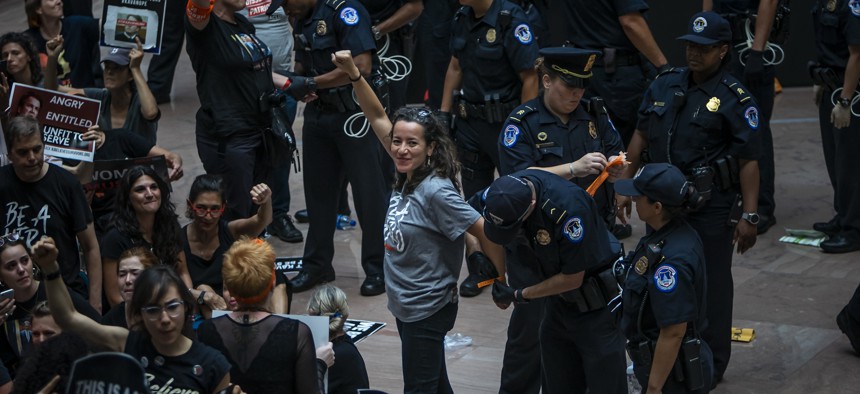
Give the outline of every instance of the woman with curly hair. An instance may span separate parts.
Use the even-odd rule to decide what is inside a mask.
[[[457,178],[459,166],[454,145],[443,125],[427,108],[401,108],[390,121],[382,105],[366,80],[362,78],[348,51],[340,51],[331,56],[337,67],[348,74],[362,110],[375,133],[394,161],[396,170],[394,190],[391,196],[384,231],[385,249],[384,272],[389,309],[395,317],[402,344],[402,364],[405,392],[425,391],[452,392],[445,365],[444,336],[453,327],[458,309],[457,282],[462,264],[466,232],[479,239],[484,251],[497,268],[486,276],[495,277],[504,270],[504,253],[502,248],[488,240],[483,232],[484,221],[480,214],[468,205],[459,193],[460,184]]]
[[[187,288],[192,288],[192,283],[187,267],[184,253],[180,244],[180,228],[174,205],[170,199],[170,190],[167,184],[152,168],[144,166],[136,166],[129,169],[121,180],[114,207],[111,229],[101,238],[101,246],[104,293],[111,307],[123,301],[117,284],[117,262],[122,252],[136,246],[148,247],[158,259],[159,264],[172,267],[185,283]],[[209,286],[201,285],[201,289],[192,289],[193,294],[200,303],[204,303],[211,308],[220,309],[225,306],[223,301]]]

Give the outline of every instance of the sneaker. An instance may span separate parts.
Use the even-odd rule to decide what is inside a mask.
[[[268,227],[268,232],[285,242],[292,243],[299,243],[303,241],[303,234],[294,225],[291,217],[285,214],[285,215],[278,215]]]

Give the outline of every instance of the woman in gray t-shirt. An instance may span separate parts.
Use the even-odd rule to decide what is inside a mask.
[[[464,249],[464,233],[469,232],[480,240],[484,251],[494,263],[497,271],[486,275],[494,278],[504,271],[504,253],[501,247],[489,241],[483,233],[483,218],[463,200],[459,193],[459,182],[456,178],[459,168],[453,143],[439,120],[427,109],[404,108],[397,111],[392,123],[370,86],[361,75],[348,51],[339,51],[332,58],[339,69],[347,73],[362,109],[375,133],[394,161],[396,169],[394,191],[391,196],[384,230],[385,246],[384,270],[389,309],[395,317],[402,344],[402,364],[405,392],[453,392],[447,377],[444,350],[444,336],[453,327],[457,312],[457,285]]]

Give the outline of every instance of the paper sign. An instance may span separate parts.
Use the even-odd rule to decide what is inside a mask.
[[[369,321],[347,319],[344,325],[344,329],[353,341],[355,343],[359,342],[385,327],[386,323]]]
[[[160,156],[118,160],[96,161],[93,163],[94,169],[91,183],[84,186],[87,191],[94,191],[97,193],[104,193],[119,188],[120,180],[129,168],[140,165],[151,167],[165,182],[169,182],[166,158],[162,155]]]
[[[139,39],[145,52],[160,54],[163,35],[163,22],[166,9],[167,0],[105,0],[103,8],[100,45],[105,46],[129,48],[136,47],[135,38]]]
[[[144,369],[139,361],[124,353],[106,352],[87,356],[75,361],[73,365],[65,393],[70,394],[103,393],[134,394],[148,394],[151,390],[147,387]],[[61,392],[60,387],[54,392]]]
[[[10,101],[10,117],[27,116],[35,118],[43,127],[45,147],[44,153],[50,156],[92,162],[95,150],[95,142],[81,140],[82,134],[86,132],[91,125],[97,124],[101,105],[100,101],[78,96],[70,95],[18,83],[13,83]]]

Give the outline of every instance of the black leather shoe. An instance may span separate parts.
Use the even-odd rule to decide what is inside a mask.
[[[385,286],[383,276],[379,275],[375,275],[366,277],[362,284],[360,288],[360,294],[363,296],[372,296],[379,295],[385,293]]]
[[[824,233],[828,235],[834,235],[840,232],[841,228],[838,223],[836,216],[828,222],[817,222],[813,224],[813,229],[820,232]]]
[[[824,253],[846,253],[860,250],[860,241],[854,240],[840,234],[831,237],[828,240],[821,242],[820,247]]]
[[[307,209],[301,209],[303,210],[295,211],[294,216],[295,220],[299,223],[308,223],[309,221],[309,217]]]
[[[290,216],[288,215],[279,215],[273,219],[273,222],[268,227],[268,232],[285,242],[292,243],[299,243],[303,241],[303,234],[294,225]]]
[[[630,237],[632,234],[632,226],[629,224],[622,224],[618,223],[613,225],[611,232],[617,238],[615,239],[621,240]]]
[[[289,281],[289,286],[294,293],[303,292],[313,288],[314,287],[319,284],[334,281],[335,277],[334,270],[323,274],[313,273],[307,270],[301,270],[298,275]]]
[[[847,306],[842,309],[842,310],[837,316],[836,321],[839,328],[848,338],[853,348],[858,355],[860,355],[860,323],[848,314]]]
[[[762,217],[757,225],[757,234],[760,235],[765,233],[777,222],[775,216],[769,217]]]

